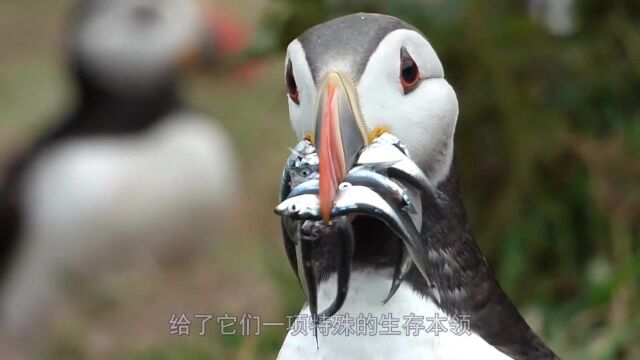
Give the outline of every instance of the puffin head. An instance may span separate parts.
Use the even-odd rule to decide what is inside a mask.
[[[223,55],[215,48],[221,35],[207,12],[200,8],[191,0],[82,0],[73,13],[68,45],[68,54],[73,67],[83,81],[89,81],[93,87],[114,94],[142,95],[156,91],[172,83],[178,73],[205,65]]]
[[[338,18],[311,28],[289,44],[285,64],[285,75],[291,124],[298,138],[311,140],[318,150],[320,160],[320,198],[323,217],[327,220],[339,184],[356,159],[358,152],[378,136],[386,132],[393,134],[406,145],[412,157],[435,185],[446,178],[453,159],[453,141],[458,112],[457,95],[445,78],[442,65],[435,51],[425,36],[412,26],[394,17],[377,14],[359,13]]]

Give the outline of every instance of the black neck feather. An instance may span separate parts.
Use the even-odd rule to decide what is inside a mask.
[[[495,279],[471,232],[467,215],[464,207],[454,164],[449,175],[438,187],[440,202],[440,211],[434,211],[432,206],[423,201],[423,240],[428,251],[438,255],[431,256],[427,269],[432,287],[414,267],[405,279],[416,291],[431,299],[449,316],[469,316],[471,330],[489,343],[515,359],[548,359],[556,357],[531,329]],[[393,268],[399,253],[401,242],[384,224],[372,218],[360,217],[353,221],[356,245],[354,259],[354,268]],[[337,257],[335,253],[336,246],[325,244],[317,250],[320,279],[326,280],[335,270]],[[337,241],[331,238],[327,241]]]

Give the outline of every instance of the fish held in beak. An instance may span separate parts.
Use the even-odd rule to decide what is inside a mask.
[[[333,91],[329,83],[325,83],[326,97],[320,99],[319,109],[323,109],[319,131],[322,139],[317,153],[310,140],[303,140],[293,150],[285,166],[280,197],[281,202],[274,211],[282,217],[285,246],[290,263],[306,294],[313,321],[317,324],[339,311],[347,296],[355,246],[355,241],[351,220],[357,216],[366,216],[378,219],[391,229],[403,244],[401,253],[396,262],[390,291],[383,302],[389,301],[414,265],[426,280],[427,253],[421,235],[422,223],[421,218],[424,201],[437,206],[438,196],[430,187],[429,181],[419,168],[411,160],[402,143],[390,134],[380,135],[372,144],[365,147],[365,138],[360,136],[359,120],[353,107],[348,107],[351,118],[346,122],[326,112],[333,111],[339,115],[339,109],[331,102],[349,100],[348,87],[339,82],[334,82]],[[321,246],[338,246],[331,252],[336,256],[337,292],[334,300],[325,310],[318,309],[318,262],[315,258]],[[323,196],[329,196],[329,210],[323,208]],[[346,98],[336,97],[336,89],[341,86]],[[361,144],[361,148],[346,148],[345,144]],[[303,276],[298,275],[300,269]]]

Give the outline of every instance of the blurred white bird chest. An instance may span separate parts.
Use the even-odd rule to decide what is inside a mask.
[[[24,206],[26,219],[26,239],[61,236],[57,241],[89,240],[107,233],[113,241],[120,237],[133,241],[182,230],[201,214],[211,218],[217,206],[223,204],[234,183],[234,162],[227,136],[206,118],[191,113],[174,113],[145,132],[117,137],[99,136],[73,139],[55,145],[35,162],[27,177]]]
[[[215,220],[228,211],[228,200],[234,194],[235,176],[235,163],[230,145],[225,133],[208,119],[189,113],[174,113],[147,131],[128,136],[102,136],[78,138],[61,142],[42,152],[26,173],[23,194],[20,248],[2,293],[3,321],[19,333],[28,330],[31,323],[56,295],[60,277],[69,271],[84,276],[89,283],[98,285],[104,269],[123,271],[154,269],[162,260],[185,262],[182,257],[193,254],[207,240],[215,236]]]

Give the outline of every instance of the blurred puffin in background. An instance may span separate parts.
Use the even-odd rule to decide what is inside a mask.
[[[13,162],[0,184],[0,268],[1,282],[0,321],[11,333],[22,334],[32,326],[52,303],[61,298],[59,283],[63,274],[79,274],[91,283],[98,274],[147,263],[157,267],[174,260],[176,250],[181,256],[215,236],[215,219],[229,213],[236,176],[234,153],[229,139],[222,126],[205,115],[189,109],[179,98],[178,83],[185,70],[214,63],[225,55],[215,44],[225,38],[225,29],[218,29],[208,13],[190,0],[84,0],[74,10],[65,41],[69,68],[77,93],[75,105],[22,156]]]

